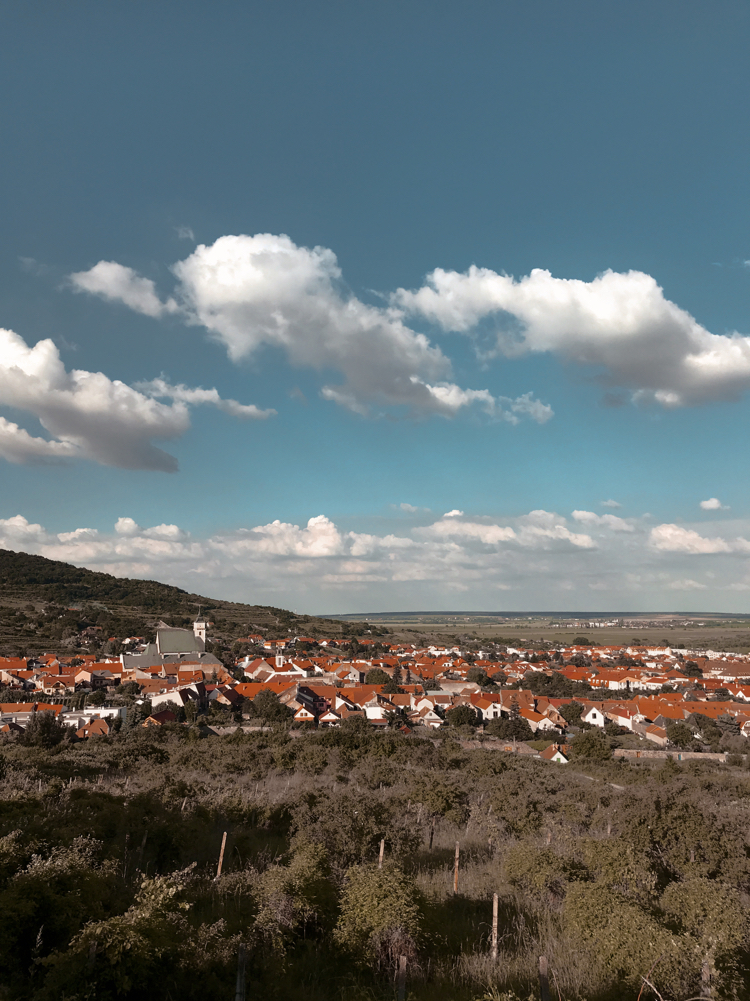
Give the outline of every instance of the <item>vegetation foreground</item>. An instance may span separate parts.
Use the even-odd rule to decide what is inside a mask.
[[[0,808],[0,999],[210,999],[234,997],[239,955],[245,953],[246,998],[377,999],[396,996],[399,958],[406,955],[406,998],[501,999],[539,997],[538,956],[548,957],[551,997],[592,1001],[657,996],[668,999],[748,997],[750,775],[742,766],[700,761],[649,765],[587,760],[560,766],[486,750],[464,750],[454,738],[377,733],[354,717],[339,728],[294,735],[284,727],[205,738],[201,726],[139,729],[79,743],[4,744]],[[499,894],[499,952],[495,962],[490,953],[493,893]],[[454,894],[455,843],[460,845],[458,889]],[[217,868],[223,832],[228,833],[220,877]],[[377,867],[381,838],[385,860]]]

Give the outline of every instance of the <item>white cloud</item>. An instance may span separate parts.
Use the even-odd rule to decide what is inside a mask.
[[[324,514],[299,523],[277,521],[196,538],[177,524],[142,526],[124,514],[110,531],[85,526],[55,533],[19,515],[0,520],[0,548],[26,551],[123,576],[162,580],[195,591],[242,601],[323,612],[401,607],[443,608],[453,594],[460,595],[460,608],[488,608],[488,595],[503,593],[500,608],[592,609],[593,601],[604,613],[623,606],[671,610],[676,592],[695,593],[704,608],[735,604],[740,612],[749,581],[750,524],[735,523],[733,539],[705,539],[692,529],[663,524],[649,533],[637,522],[632,533],[604,532],[594,541],[590,536],[572,531],[564,518],[553,512],[539,510],[500,522],[486,518],[444,517],[423,528],[400,523],[400,535],[344,531]],[[685,573],[685,561],[697,553],[721,562],[715,577]]]
[[[464,512],[458,509],[454,509],[447,512],[442,516],[445,518],[463,517]]]
[[[187,226],[178,226],[176,229],[177,238],[182,239],[186,239],[195,242],[195,237],[194,232],[191,227]]]
[[[32,436],[24,429],[0,416],[0,457],[10,462],[23,464],[34,462],[38,463],[76,457],[79,452],[72,442],[52,441]]]
[[[610,528],[612,531],[625,532],[634,532],[634,526],[626,520],[612,514],[598,515],[596,513],[583,510],[574,510],[572,514],[573,519],[582,523]]]
[[[728,506],[723,505],[719,499],[714,497],[700,502],[700,507],[704,510],[729,510]]]
[[[182,384],[176,385],[171,385],[162,378],[136,384],[136,388],[151,397],[160,398],[167,398],[191,405],[210,404],[231,416],[243,419],[265,419],[276,414],[276,410],[270,409],[263,410],[254,405],[248,405],[242,404],[232,399],[223,399],[215,388],[209,389],[191,388]]]
[[[344,541],[336,526],[324,515],[310,518],[305,528],[277,520],[269,524],[241,532],[231,536],[226,541],[217,540],[215,544],[220,548],[228,547],[228,552],[237,553],[272,554],[278,556],[314,557],[335,556],[343,554],[345,550]]]
[[[663,524],[652,528],[650,535],[650,544],[658,550],[694,554],[709,554],[739,552],[750,552],[750,542],[742,537],[729,540],[719,537],[703,537],[697,531],[672,524]]]
[[[132,269],[117,263],[103,260],[87,271],[70,274],[69,278],[73,291],[84,291],[110,301],[120,302],[137,312],[153,317],[176,311],[177,305],[172,298],[162,303],[156,292],[154,282],[139,275]]]
[[[223,236],[210,246],[199,245],[192,254],[172,267],[178,282],[174,298],[161,301],[151,281],[120,265],[102,261],[90,270],[70,276],[74,287],[129,305],[135,310],[155,317],[178,310],[188,322],[202,326],[225,347],[234,362],[255,355],[264,347],[280,348],[293,366],[340,372],[343,382],[322,387],[321,396],[363,415],[380,406],[404,406],[413,411],[453,416],[462,409],[477,405],[496,419],[515,423],[524,417],[544,424],[552,415],[552,409],[527,393],[517,398],[495,397],[486,389],[464,389],[451,382],[451,362],[428,338],[405,325],[400,310],[369,305],[346,291],[335,255],[329,249],[299,247],[285,235]]]
[[[17,464],[75,458],[86,459],[121,468],[173,471],[177,468],[176,459],[152,443],[154,439],[173,439],[182,435],[190,426],[188,404],[211,403],[235,417],[263,417],[272,412],[222,399],[216,390],[193,390],[183,386],[173,387],[161,380],[145,385],[145,392],[99,373],[79,369],[67,371],[56,346],[49,338],[29,347],[17,333],[0,329],[0,405],[16,408],[38,419],[51,440],[34,436],[16,424],[0,416],[0,456]],[[153,395],[170,396],[172,401],[169,405],[154,399]]]
[[[544,510],[535,510],[519,520],[520,526],[518,534],[519,541],[522,545],[533,546],[546,546],[555,541],[567,542],[576,547],[583,549],[593,549],[597,545],[588,534],[572,533],[565,524],[566,519],[553,512],[548,512]]]
[[[608,508],[614,509],[618,509],[622,507],[620,503],[612,499],[608,499],[601,502],[601,506]]]
[[[429,526],[415,530],[421,535],[433,537],[471,539],[487,545],[495,545],[505,542],[514,542],[522,546],[542,548],[555,541],[568,543],[584,549],[593,548],[595,544],[590,536],[571,532],[565,524],[565,519],[553,513],[540,510],[534,511],[518,520],[517,528],[488,523],[458,520],[463,516],[463,512],[455,510],[445,514],[442,519]]]
[[[474,266],[463,274],[439,269],[428,275],[424,286],[416,291],[400,289],[392,296],[392,305],[408,314],[418,314],[448,330],[470,333],[488,316],[496,319],[494,352],[512,357],[527,353],[553,352],[563,359],[600,370],[603,383],[631,389],[635,401],[652,401],[666,407],[689,406],[713,400],[734,399],[750,388],[750,338],[736,334],[729,336],[712,334],[685,311],[664,297],[663,292],[652,277],[640,272],[616,273],[608,270],[590,282],[554,278],[547,270],[535,269],[519,280]]]

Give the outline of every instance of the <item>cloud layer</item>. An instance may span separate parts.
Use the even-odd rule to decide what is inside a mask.
[[[265,417],[270,412],[221,398],[215,389],[207,390],[171,386],[162,379],[135,389],[102,373],[79,370],[67,371],[54,342],[46,338],[30,348],[17,333],[0,329],[0,406],[12,407],[36,419],[50,438],[33,435],[13,421],[0,417],[0,457],[15,463],[45,462],[76,458],[85,459],[120,468],[173,471],[178,467],[175,458],[154,444],[154,440],[174,439],[182,435],[190,425],[188,406],[208,402],[237,417]],[[153,397],[171,398],[169,405]]]
[[[142,527],[131,517],[121,517],[110,533],[83,527],[55,534],[19,515],[0,521],[0,547],[30,552],[119,575],[157,579],[210,595],[316,612],[400,608],[618,609],[674,608],[676,594],[698,593],[703,606],[713,600],[732,606],[732,593],[750,590],[750,544],[734,522],[727,534],[706,538],[692,527],[665,524],[650,528],[643,519],[628,519],[629,531],[609,521],[573,518],[588,531],[575,531],[569,518],[541,509],[519,517],[500,520],[452,511],[438,518],[426,512],[409,512],[379,534],[345,530],[321,513],[301,524],[279,521],[198,538],[173,523]]]

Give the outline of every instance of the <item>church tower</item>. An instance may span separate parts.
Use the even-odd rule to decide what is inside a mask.
[[[193,631],[195,636],[203,642],[205,646],[207,628],[208,624],[200,614],[193,624]]]

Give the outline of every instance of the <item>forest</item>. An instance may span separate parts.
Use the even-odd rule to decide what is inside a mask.
[[[374,731],[358,716],[331,730],[293,731],[282,717],[259,729],[216,736],[202,724],[128,727],[111,736],[73,742],[40,714],[39,723],[0,745],[0,1000],[5,1001],[244,998],[379,1001],[401,997],[415,1001],[528,1001],[547,989],[550,1000],[749,998],[750,774],[738,754],[727,765],[709,761],[640,763],[615,760],[595,740],[582,741],[570,764],[558,765],[484,748],[469,750],[448,731],[419,736]],[[496,957],[491,947],[494,894],[498,912]],[[539,980],[539,956],[546,959],[548,981]]]

